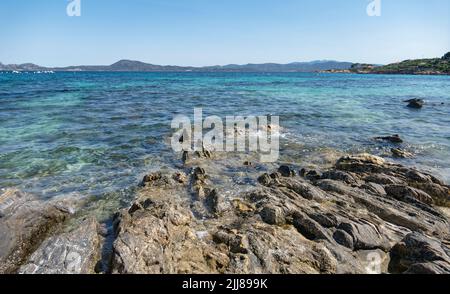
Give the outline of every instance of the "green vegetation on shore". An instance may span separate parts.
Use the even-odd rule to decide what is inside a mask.
[[[403,61],[399,63],[390,64],[386,66],[376,67],[372,70],[376,73],[383,73],[388,74],[392,73],[403,74],[450,74],[450,51],[441,58],[426,59],[408,60]]]
[[[425,75],[450,75],[450,51],[441,58],[423,59],[407,60],[397,63],[380,66],[372,64],[365,64],[358,63],[352,64],[350,68],[342,70],[338,69],[326,70],[321,72],[342,73],[374,74],[402,74]]]
[[[368,65],[364,66],[354,66],[349,70],[353,72],[385,74],[431,74],[437,74],[446,75],[450,74],[450,52],[446,54],[441,58],[425,59],[408,60],[383,66],[372,66]]]

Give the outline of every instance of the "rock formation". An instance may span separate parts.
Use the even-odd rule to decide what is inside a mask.
[[[118,274],[223,273],[339,274],[344,273],[450,273],[450,227],[448,217],[438,206],[450,206],[450,188],[431,174],[389,162],[382,158],[366,154],[341,157],[332,168],[321,170],[308,170],[284,164],[270,173],[261,173],[255,185],[235,194],[230,194],[217,184],[220,174],[209,173],[213,165],[209,157],[195,162],[207,161],[203,166],[184,166],[182,170],[151,173],[145,176],[134,203],[115,215],[111,254],[102,254],[105,243],[96,220],[87,217],[74,229],[57,229],[74,211],[66,200],[42,202],[29,195],[10,190],[0,196],[1,271],[9,273],[84,273],[109,272]]]

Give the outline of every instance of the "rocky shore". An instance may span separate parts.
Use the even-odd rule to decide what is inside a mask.
[[[0,197],[0,273],[112,273],[117,274],[140,273],[150,274],[183,273],[279,273],[284,274],[305,273],[309,274],[362,273],[420,273],[431,274],[450,273],[450,227],[447,209],[450,205],[450,187],[430,174],[389,162],[382,158],[367,154],[341,157],[331,169],[311,170],[295,166],[283,165],[269,173],[260,173],[256,185],[238,195],[231,196],[216,185],[215,175],[210,174],[211,156],[204,156],[192,166],[185,166],[176,171],[163,171],[151,173],[145,176],[136,198],[131,206],[116,213],[113,222],[113,231],[109,234],[92,218],[84,218],[74,230],[64,230],[64,223],[73,216],[80,205],[65,199],[43,202],[19,191],[7,190]],[[252,168],[251,162],[245,162],[246,168]]]

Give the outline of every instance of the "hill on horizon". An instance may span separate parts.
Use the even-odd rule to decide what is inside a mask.
[[[44,67],[30,63],[22,64],[13,64],[5,65],[0,62],[0,71],[94,71],[117,72],[125,71],[136,72],[176,72],[185,71],[208,72],[313,72],[332,69],[348,69],[352,66],[353,62],[344,62],[329,60],[322,60],[306,62],[294,62],[286,64],[271,63],[255,64],[247,64],[241,65],[235,64],[198,67],[157,65],[138,61],[124,59],[110,65],[88,65],[61,67]]]

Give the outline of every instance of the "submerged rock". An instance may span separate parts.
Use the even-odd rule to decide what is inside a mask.
[[[376,140],[380,140],[385,141],[396,144],[401,143],[403,143],[403,138],[402,140],[398,134],[395,134],[395,135],[379,137],[375,137]]]
[[[415,156],[412,153],[402,150],[398,148],[392,148],[391,151],[394,157],[401,158],[412,158]]]
[[[425,102],[423,99],[413,98],[415,99],[411,99],[404,101],[404,102],[408,103],[407,107],[411,108],[418,109],[422,108],[424,106]]]

